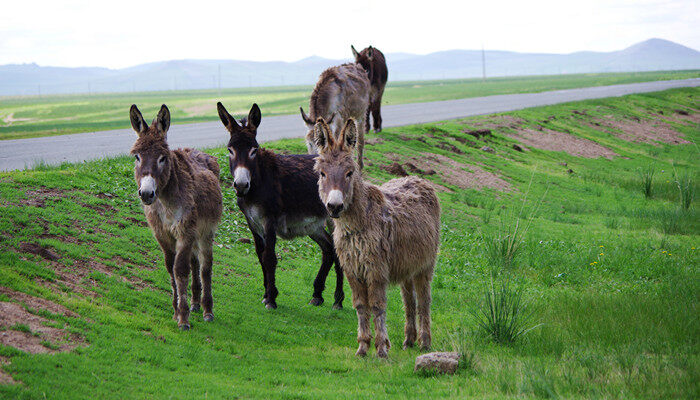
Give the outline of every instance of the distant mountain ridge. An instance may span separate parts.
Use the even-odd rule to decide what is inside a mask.
[[[320,73],[328,67],[350,61],[350,57],[340,60],[311,56],[295,62],[260,62],[240,60],[195,60],[189,59],[154,62],[121,69],[94,67],[73,68],[44,66],[33,64],[13,64],[0,66],[0,95],[33,95],[40,94],[174,90],[308,84],[315,83]],[[490,50],[485,51],[487,77],[525,75],[606,72],[700,69],[700,51],[663,39],[649,39],[619,51],[605,52],[584,51],[567,54],[530,53]],[[482,77],[482,50],[449,50],[423,55],[404,53],[386,53],[390,79],[394,81],[411,80]]]

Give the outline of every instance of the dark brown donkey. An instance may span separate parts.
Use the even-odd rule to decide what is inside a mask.
[[[363,68],[367,71],[371,86],[370,93],[370,103],[366,118],[367,129],[369,129],[369,114],[372,113],[374,131],[379,133],[382,129],[381,104],[383,93],[388,77],[388,71],[385,58],[382,52],[377,49],[370,46],[358,53],[351,44],[352,53],[357,63],[361,64]]]
[[[219,167],[215,158],[197,150],[187,148],[170,151],[166,138],[170,122],[170,112],[164,104],[150,126],[146,123],[136,105],[132,105],[130,112],[131,125],[139,136],[131,151],[135,158],[135,177],[147,220],[164,254],[166,267],[171,277],[173,297],[174,318],[182,330],[189,330],[189,310],[187,302],[188,274],[192,272],[192,311],[200,311],[200,294],[204,321],[213,321],[211,279],[213,257],[212,250],[214,235],[222,214],[222,195],[218,179]]]
[[[314,171],[315,155],[278,155],[260,147],[256,139],[257,129],[261,121],[261,112],[256,103],[252,106],[247,119],[241,120],[241,125],[229,114],[220,101],[217,105],[221,121],[230,133],[230,139],[228,145],[230,168],[237,196],[237,204],[245,216],[255,242],[256,252],[263,271],[264,295],[262,301],[270,310],[277,307],[276,300],[278,293],[275,282],[277,259],[275,251],[277,236],[286,239],[303,236],[308,236],[318,244],[322,251],[322,263],[314,282],[314,292],[310,304],[318,306],[324,302],[322,295],[330,268],[335,263],[336,283],[334,309],[341,309],[344,297],[342,271],[337,259],[330,235],[324,228],[328,223],[328,214],[318,195],[318,176]]]

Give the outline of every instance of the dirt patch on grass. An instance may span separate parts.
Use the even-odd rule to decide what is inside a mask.
[[[125,220],[126,220],[133,223],[143,227],[147,227],[148,225],[145,221],[141,220],[131,217],[126,217]]]
[[[427,175],[429,170],[433,172],[429,174],[437,174],[445,183],[456,186],[463,189],[478,189],[489,188],[502,191],[507,191],[511,189],[511,185],[496,174],[484,170],[480,167],[472,165],[465,165],[442,155],[430,153],[425,153],[419,156],[407,157],[396,154],[388,154],[387,157],[397,163],[411,164],[410,168],[418,171],[422,171]],[[441,185],[438,190],[448,189]]]
[[[30,313],[19,304],[7,302],[0,302],[0,325],[3,329],[0,333],[0,344],[18,349],[32,354],[41,353],[53,353],[61,351],[69,351],[84,343],[82,338],[63,329],[48,325],[51,321],[39,316]]]
[[[78,315],[65,307],[45,299],[36,297],[4,287],[0,286],[0,292],[15,301],[22,304],[26,307],[36,310],[44,310],[54,314],[58,314],[70,317],[78,317]]]
[[[20,244],[20,251],[27,253],[34,254],[39,256],[47,260],[51,261],[55,261],[60,258],[58,254],[52,250],[46,247],[44,247],[35,243],[24,242]]]
[[[81,206],[92,210],[95,211],[102,216],[105,216],[108,212],[112,213],[116,212],[116,209],[112,206],[108,204],[99,204],[101,203],[96,204],[78,203]]]
[[[581,138],[565,133],[543,128],[542,130],[524,129],[520,129],[514,134],[506,135],[517,140],[527,146],[550,151],[562,151],[574,156],[589,158],[596,158],[600,157],[611,158],[617,155],[615,152],[593,141]]]
[[[6,372],[1,368],[3,367],[1,366],[10,364],[10,359],[6,357],[0,356],[0,385],[8,385],[20,383],[13,379],[11,375]]]
[[[490,115],[492,116],[483,117],[475,120],[471,119],[465,121],[465,125],[484,129],[495,130],[501,128],[509,128],[516,129],[526,121],[519,118],[508,115]]]
[[[365,144],[370,145],[376,145],[382,143],[386,141],[382,138],[378,137],[370,137],[365,139]]]
[[[46,204],[46,200],[63,198],[67,198],[71,197],[68,190],[53,188],[49,188],[42,186],[37,188],[26,190],[24,193],[27,198],[19,200],[21,205],[44,208]]]
[[[658,145],[658,142],[673,144],[686,144],[691,142],[684,139],[681,134],[668,125],[660,121],[637,119],[634,120],[630,119],[618,120],[611,116],[606,116],[603,118],[594,118],[594,125],[610,128],[612,133],[621,139],[632,142],[648,143]]]

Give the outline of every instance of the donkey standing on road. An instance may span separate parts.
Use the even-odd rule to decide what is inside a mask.
[[[190,328],[189,313],[199,311],[201,302],[204,321],[213,321],[211,282],[213,255],[212,248],[214,235],[222,213],[222,195],[218,179],[219,167],[215,158],[200,151],[188,148],[171,151],[168,146],[166,137],[170,122],[170,112],[164,104],[150,126],[146,123],[136,105],[132,105],[130,112],[131,125],[139,136],[131,151],[135,158],[135,178],[138,185],[138,193],[144,205],[144,210],[148,223],[164,254],[166,268],[170,275],[173,294],[174,318],[182,331]],[[188,309],[187,298],[188,275],[191,269],[192,275],[192,308]]]
[[[413,176],[391,180],[379,187],[363,181],[357,165],[350,156],[357,139],[357,129],[353,120],[348,120],[340,135],[334,135],[323,120],[319,119],[314,129],[314,140],[320,151],[314,168],[319,174],[319,194],[335,224],[333,235],[335,247],[352,291],[352,300],[358,316],[358,356],[365,356],[371,340],[369,321],[370,311],[374,316],[377,356],[386,357],[390,345],[386,325],[386,290],[390,283],[400,283],[406,318],[404,348],[413,346],[416,339],[416,298],[422,349],[429,349],[431,342],[430,317],[431,283],[439,245],[440,221],[440,205],[434,190],[425,180]]]
[[[370,102],[366,117],[367,130],[369,130],[370,112],[372,113],[374,132],[381,132],[382,128],[381,107],[381,102],[384,90],[388,77],[388,71],[385,58],[382,52],[377,49],[370,46],[358,53],[355,48],[351,45],[352,52],[356,62],[360,64],[367,72],[371,84],[370,97]]]
[[[355,119],[362,128],[358,138],[357,153],[357,161],[361,171],[363,166],[364,137],[369,125],[365,123],[369,106],[370,84],[367,73],[360,64],[354,64],[345,64],[329,68],[322,73],[310,97],[310,115],[306,115],[302,107],[300,107],[301,115],[309,130],[306,136],[307,149],[310,154],[317,154],[318,150],[313,140],[313,129],[317,118],[322,118],[330,124],[335,120],[336,133],[342,128],[343,122],[349,118]]]
[[[318,196],[318,177],[313,168],[315,160],[314,155],[278,155],[260,147],[256,139],[257,129],[261,121],[261,113],[257,104],[253,104],[247,119],[241,120],[241,125],[229,114],[221,102],[216,105],[222,122],[231,135],[228,145],[230,169],[237,195],[237,204],[245,216],[250,230],[254,238],[256,252],[263,271],[264,295],[262,301],[269,310],[277,307],[276,300],[278,293],[275,282],[277,259],[275,251],[277,236],[286,239],[307,235],[318,244],[322,251],[322,264],[313,284],[314,290],[310,304],[318,306],[324,302],[322,295],[330,268],[335,263],[336,283],[334,309],[341,309],[344,297],[343,288],[343,276],[330,235],[325,229],[328,222],[328,215]]]

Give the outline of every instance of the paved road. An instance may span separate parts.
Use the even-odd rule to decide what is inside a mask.
[[[384,127],[391,127],[453,119],[463,117],[510,111],[526,108],[582,100],[620,96],[628,94],[650,92],[682,87],[700,87],[700,78],[682,80],[660,81],[523,94],[499,95],[466,99],[384,106],[382,112]],[[99,158],[127,154],[135,139],[135,133],[130,129],[115,130],[38,138],[0,141],[0,170],[15,170],[30,167],[41,160],[48,164],[59,164],[63,162],[77,162]],[[204,148],[225,145],[229,136],[220,122],[211,122],[171,126],[168,137],[171,148],[186,146]],[[264,118],[264,112],[258,135],[262,141],[302,137],[306,128],[298,114]],[[124,118],[128,119],[128,110],[124,109]]]

